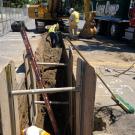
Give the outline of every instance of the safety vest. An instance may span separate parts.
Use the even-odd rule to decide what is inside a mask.
[[[50,135],[50,134],[42,129],[35,126],[30,126],[32,127],[27,128],[23,130],[22,129],[22,134],[20,135]]]
[[[80,18],[79,12],[75,11],[73,11],[71,15],[73,17],[73,21],[76,23],[80,22],[79,21],[79,16]]]
[[[57,25],[55,24],[50,27],[48,32],[50,33],[51,32],[56,32],[56,29]]]

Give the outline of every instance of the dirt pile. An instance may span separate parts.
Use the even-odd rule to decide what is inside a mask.
[[[118,54],[118,57],[127,62],[134,62],[135,60],[134,54],[130,53],[132,54],[126,53],[122,53]]]
[[[115,109],[112,107],[103,107],[99,108],[96,108],[95,111],[95,117],[94,132],[95,134],[94,135],[102,134],[104,133],[108,135],[129,135],[129,134],[131,135],[135,133],[135,122],[133,122],[133,120],[135,117],[134,115],[129,114],[129,115],[122,111]]]

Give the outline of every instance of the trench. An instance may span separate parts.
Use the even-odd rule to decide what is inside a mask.
[[[53,110],[57,123],[59,131],[60,134],[65,135],[71,135],[70,130],[70,123],[69,119],[70,115],[69,102],[69,92],[64,92],[60,93],[48,94],[49,100],[52,102],[51,106]],[[40,65],[39,67],[42,78],[44,82],[45,87],[51,88],[60,87],[66,87],[68,86],[67,77],[67,67],[65,66],[42,66]],[[46,41],[46,34],[42,36],[43,42],[40,44],[38,49],[36,53],[36,57],[37,61],[43,62],[58,63],[66,63],[65,56],[66,55],[63,46],[63,42],[61,40],[61,45],[62,47],[56,48],[52,48],[49,41]],[[44,130],[48,132],[52,135],[54,135],[53,129],[49,118],[48,113],[44,105],[38,105],[38,110],[39,114],[36,123],[36,125],[43,128]],[[43,101],[43,99],[42,95],[38,95],[38,99],[41,101]]]

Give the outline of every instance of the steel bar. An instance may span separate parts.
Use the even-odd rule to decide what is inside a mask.
[[[76,91],[75,88],[76,87],[65,87],[61,88],[51,88],[37,89],[23,90],[15,90],[10,93],[13,95],[21,95],[34,94],[47,93],[52,93],[63,92],[72,91]]]
[[[70,103],[68,102],[62,101],[64,102],[60,101],[51,101],[48,103],[55,105],[68,105]],[[44,101],[37,101],[33,102],[36,104],[45,104]]]
[[[67,64],[61,63],[49,63],[41,62],[37,62],[38,66],[39,65],[52,66],[67,66]]]

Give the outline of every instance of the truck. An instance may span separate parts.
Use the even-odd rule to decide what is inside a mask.
[[[97,29],[98,34],[103,35],[108,35],[112,37],[119,38],[124,38],[128,40],[134,41],[135,39],[135,0],[93,0],[93,9],[96,10],[96,18],[95,18]]]
[[[44,32],[46,24],[47,25],[49,25],[57,23],[61,24],[60,26],[64,25],[61,19],[65,17],[65,18],[69,16],[68,13],[68,8],[65,8],[65,4],[69,4],[65,2],[68,2],[64,0],[40,0],[42,1],[36,0],[34,4],[30,5],[28,8],[28,14],[29,18],[34,19],[35,19],[35,23],[36,29],[38,32]]]

